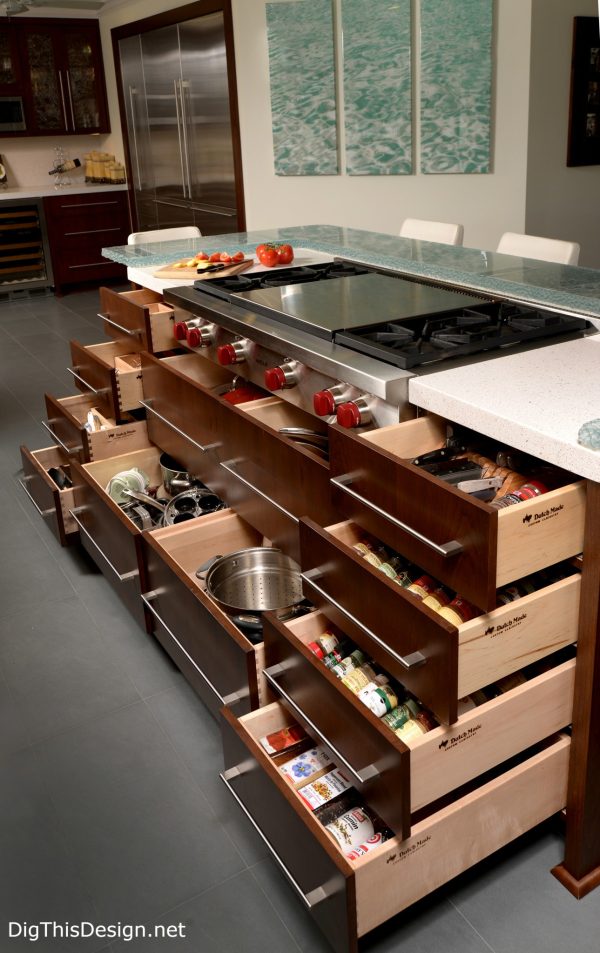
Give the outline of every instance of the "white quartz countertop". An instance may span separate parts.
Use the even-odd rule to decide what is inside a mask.
[[[416,405],[592,480],[600,481],[600,452],[583,447],[576,440],[582,423],[600,418],[600,334],[587,337],[509,355],[503,355],[471,364],[414,378],[409,383],[409,399]]]
[[[34,186],[9,188],[5,190],[0,190],[0,201],[6,201],[18,199],[27,199],[58,195],[80,194],[121,191],[127,190],[127,184],[117,185],[101,185],[87,184],[83,182],[56,189],[51,183],[47,186]]]

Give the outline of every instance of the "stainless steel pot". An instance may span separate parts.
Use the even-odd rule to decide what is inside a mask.
[[[168,454],[163,452],[160,457],[159,462],[165,491],[170,495],[174,495],[179,493],[192,487],[194,478],[172,457]]]
[[[204,579],[207,592],[220,608],[228,614],[255,612],[277,609],[290,609],[303,599],[300,568],[296,562],[278,549],[270,547],[253,547],[215,558],[211,563],[202,566],[195,572],[198,578]]]

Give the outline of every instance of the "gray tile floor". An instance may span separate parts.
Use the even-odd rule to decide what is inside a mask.
[[[93,563],[78,548],[61,549],[17,485],[20,442],[34,449],[49,445],[39,421],[44,417],[43,391],[62,396],[73,392],[67,367],[69,338],[91,343],[103,339],[96,322],[97,292],[85,292],[60,299],[33,297],[15,302],[0,300],[0,471],[3,488],[0,510],[0,953],[23,953],[32,949],[62,953],[269,953],[326,953],[329,949],[237,808],[230,804],[217,775],[221,765],[219,730],[160,647],[130,619]],[[600,947],[600,890],[577,903],[547,872],[562,856],[560,825],[555,819],[540,827],[373,933],[363,945],[369,953],[596,953]],[[185,924],[185,939],[138,940],[95,938],[29,941],[32,932],[9,938],[9,923],[35,925],[43,922],[109,924]]]

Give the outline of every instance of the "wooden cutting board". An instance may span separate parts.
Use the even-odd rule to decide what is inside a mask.
[[[174,267],[175,263],[170,264],[165,266],[153,273],[154,276],[165,279],[175,279],[180,278],[183,280],[207,280],[235,275],[248,269],[254,264],[254,259],[250,258],[225,267],[225,268],[212,272],[205,273],[197,272],[196,266],[179,268]]]

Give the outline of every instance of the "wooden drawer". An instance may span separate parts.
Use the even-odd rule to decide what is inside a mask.
[[[143,346],[132,339],[126,342],[120,341],[84,346],[75,341],[70,341],[72,367],[68,369],[73,376],[78,389],[87,394],[89,393],[112,408],[112,415],[117,421],[121,420],[126,412],[140,408],[143,395],[142,384],[142,374],[138,356]]]
[[[78,486],[78,504],[73,514],[79,527],[82,544],[135,618],[144,626],[148,628],[144,606],[141,599],[143,575],[143,565],[140,540],[141,532],[106,492],[107,483],[116,473],[134,467],[139,467],[149,476],[151,485],[159,486],[162,482],[159,460],[161,451],[155,446],[114,457],[85,464],[73,463],[74,477]]]
[[[386,669],[433,711],[442,723],[451,724],[456,721],[458,699],[577,640],[577,624],[581,577],[576,574],[469,621],[457,628],[360,557],[351,546],[365,537],[360,527],[348,521],[323,529],[310,520],[300,520],[300,543],[305,595],[314,602]]]
[[[410,837],[404,840],[396,836],[357,861],[347,860],[273,764],[257,739],[295,719],[282,705],[276,703],[237,719],[229,709],[223,709],[223,736],[225,771],[221,776],[278,861],[304,905],[308,909],[336,951],[357,953],[357,939],[565,806],[570,739],[565,736],[556,737],[535,754],[471,788],[437,810],[423,816],[414,823]]]
[[[98,316],[104,321],[104,331],[108,336],[118,340],[132,339],[142,343],[145,350],[156,353],[172,349],[176,346],[173,336],[173,323],[174,313],[173,308],[163,303],[161,295],[148,289],[142,289],[124,292],[117,292],[109,288],[103,287],[99,289],[100,295],[100,312]]]
[[[204,585],[195,575],[196,569],[211,557],[262,544],[262,537],[231,510],[224,510],[187,523],[150,531],[143,534],[143,544],[147,591],[143,597],[155,623],[156,636],[215,717],[224,704],[233,705],[241,712],[257,707],[262,693],[259,674],[263,668],[263,645],[250,642],[206,593]]]
[[[459,491],[408,462],[417,455],[445,445],[445,421],[430,415],[357,436],[335,425],[330,430],[331,469],[334,478],[333,499],[338,509],[482,609],[493,609],[496,588],[582,551],[585,502],[585,482],[577,482],[524,502],[499,510]]]
[[[24,477],[19,482],[36,509],[62,545],[66,545],[76,539],[78,532],[78,527],[70,512],[76,504],[76,487],[61,490],[48,474],[50,468],[70,465],[71,459],[65,453],[55,446],[34,451],[30,451],[27,447],[21,445],[20,450]]]
[[[230,372],[194,354],[177,355],[160,359],[144,352],[142,359],[144,402],[148,415],[148,432],[151,440],[161,447],[205,483],[212,486],[219,465],[218,451],[220,445],[225,438],[221,404],[213,395],[214,389],[228,385],[233,378]]]
[[[572,717],[575,660],[571,659],[462,715],[452,726],[440,726],[411,742],[409,748],[305,646],[321,635],[330,624],[326,616],[316,613],[284,623],[270,613],[265,618],[265,677],[269,686],[282,698],[308,732],[315,738],[314,726],[318,727],[317,738],[333,752],[338,751],[351,765],[368,765],[367,776],[376,770],[380,773],[371,786],[386,775],[400,753],[404,769],[401,775],[393,778],[390,807],[382,797],[365,792],[365,798],[396,832],[410,834],[410,815],[570,724]],[[370,732],[378,735],[380,748],[377,753],[363,741],[363,735]]]
[[[119,426],[110,416],[111,408],[105,406],[93,395],[78,395],[71,397],[57,398],[45,393],[45,400],[48,419],[48,425],[42,421],[42,425],[49,431],[51,437],[69,457],[73,457],[81,462],[87,462],[117,455],[128,451],[140,449],[150,446],[145,421],[136,421],[132,418]],[[88,412],[94,408],[98,409],[113,425],[109,430],[91,432],[85,429]]]

